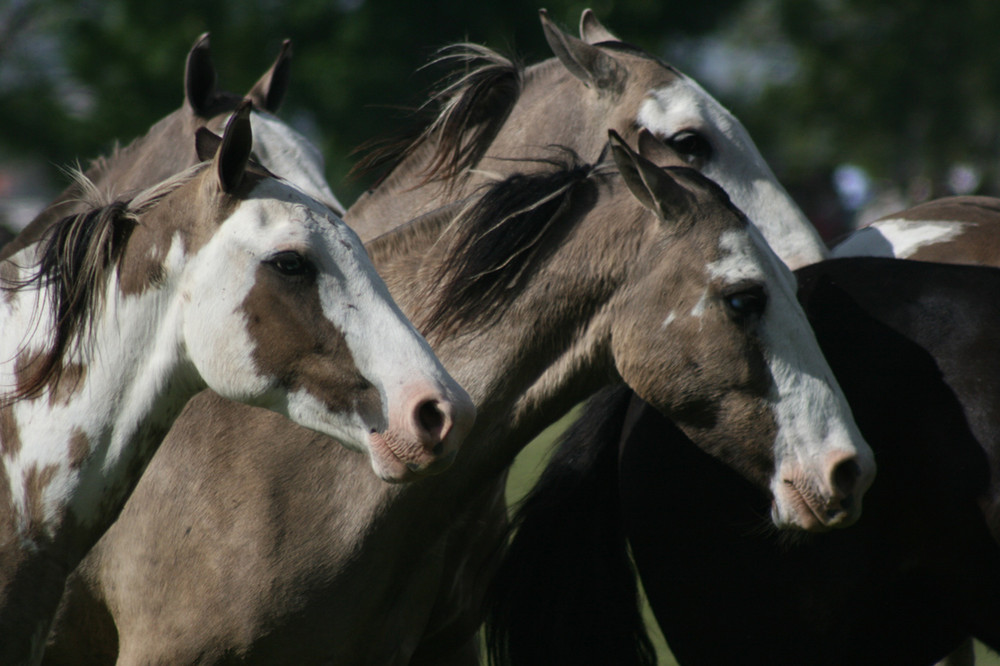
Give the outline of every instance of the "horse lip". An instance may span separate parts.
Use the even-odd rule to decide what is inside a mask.
[[[400,473],[383,479],[392,483],[408,481],[415,477],[428,475],[437,473],[447,468],[456,457],[457,451],[453,451],[444,456],[423,462],[418,461],[399,448],[398,444],[393,437],[388,436],[373,429],[369,434],[369,439],[373,452],[385,459],[398,464]]]
[[[810,500],[808,493],[803,493],[793,480],[783,478],[783,482],[791,497],[792,502],[799,520],[806,523],[798,526],[809,532],[825,532],[840,524],[834,519],[824,518],[824,511],[817,509]],[[803,516],[807,516],[812,520],[802,521]]]

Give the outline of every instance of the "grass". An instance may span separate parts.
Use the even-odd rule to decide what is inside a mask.
[[[507,497],[508,505],[512,504],[526,495],[544,468],[552,449],[553,444],[566,427],[578,416],[580,407],[577,407],[542,433],[520,453],[511,469],[507,487]],[[650,635],[656,649],[660,666],[676,666],[677,662],[670,652],[666,642],[653,617],[649,605],[644,605],[644,614]],[[1000,666],[1000,655],[977,642],[975,646],[975,666]]]

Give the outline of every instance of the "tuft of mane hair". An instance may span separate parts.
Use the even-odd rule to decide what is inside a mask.
[[[530,270],[553,244],[548,242],[572,215],[574,204],[584,191],[595,187],[595,177],[611,172],[606,163],[595,165],[582,164],[574,153],[564,148],[556,148],[569,156],[569,161],[537,159],[528,162],[550,165],[554,170],[514,174],[498,182],[485,185],[455,217],[437,241],[449,245],[445,261],[438,267],[436,276],[428,281],[428,301],[435,303],[422,322],[421,330],[427,335],[443,336],[451,332],[462,322],[478,319],[490,321],[499,317],[518,294]]]
[[[59,382],[66,357],[77,350],[81,341],[88,336],[96,317],[104,307],[105,285],[112,271],[117,270],[128,242],[141,214],[168,194],[193,178],[208,163],[201,163],[128,199],[108,201],[108,196],[78,169],[74,171],[75,186],[81,194],[80,200],[92,206],[89,210],[65,217],[51,227],[36,244],[33,256],[35,263],[27,277],[1,278],[0,291],[15,292],[29,289],[46,290],[52,316],[48,325],[52,331],[49,349],[32,357],[26,369],[28,374],[13,391],[0,399],[0,405],[36,397],[49,385]],[[44,301],[39,297],[36,307]]]
[[[424,144],[431,144],[434,149],[432,157],[422,172],[423,179],[418,186],[436,181],[450,181],[467,169],[478,163],[500,130],[521,94],[523,67],[511,59],[480,45],[462,43],[443,48],[427,66],[457,64],[456,71],[442,79],[421,110],[434,103],[440,106],[439,112],[423,129],[407,131],[395,137],[361,146],[356,152],[368,151],[352,170],[353,175],[385,168],[387,174]]]

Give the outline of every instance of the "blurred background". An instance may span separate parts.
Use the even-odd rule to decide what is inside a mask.
[[[529,63],[549,56],[539,24],[536,3],[523,0],[295,0],[5,0],[0,3],[0,225],[21,226],[68,181],[58,167],[89,160],[145,132],[154,121],[181,105],[184,57],[199,33],[210,31],[220,88],[244,93],[273,60],[284,37],[294,39],[293,83],[280,115],[323,147],[334,192],[348,206],[367,184],[347,176],[356,146],[401,126],[443,71],[420,68],[438,48],[461,39],[482,43]],[[553,0],[546,5],[554,19],[575,33],[581,10],[589,5],[618,36],[666,59],[694,77],[742,119],[775,172],[826,238],[835,238],[854,225],[930,197],[956,193],[1000,194],[1000,3],[989,0],[707,0],[696,3],[659,0]]]

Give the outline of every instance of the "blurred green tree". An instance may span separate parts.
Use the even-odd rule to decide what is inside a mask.
[[[317,141],[327,157],[330,182],[345,202],[350,202],[365,184],[345,181],[355,146],[399,127],[442,72],[420,69],[441,46],[464,40],[482,43],[530,62],[549,55],[538,20],[538,4],[521,0],[470,3],[463,0],[400,1],[396,0],[213,0],[14,0],[0,15],[0,154],[38,156],[54,165],[88,160],[109,150],[115,140],[126,143],[181,103],[183,66],[187,50],[201,32],[210,31],[220,87],[236,92],[247,90],[273,59],[284,37],[294,39],[293,81],[281,116]],[[705,33],[742,0],[721,0],[693,7],[641,0],[600,0],[590,4],[604,21],[629,40],[654,51],[665,35]],[[547,6],[554,17],[573,30],[586,3],[556,0]]]
[[[234,91],[246,90],[271,61],[285,36],[294,40],[293,82],[281,116],[318,142],[327,156],[329,181],[347,203],[367,184],[346,179],[355,146],[400,127],[442,72],[421,68],[442,45],[464,40],[482,43],[531,62],[549,55],[537,19],[538,5],[521,0],[466,2],[462,0],[297,0],[12,0],[0,10],[0,156],[36,156],[56,166],[106,153],[115,140],[126,143],[181,102],[184,54],[201,31],[210,31],[221,86]],[[832,199],[832,170],[846,162],[860,166],[883,188],[893,186],[912,199],[949,193],[957,187],[1000,194],[1000,51],[993,36],[1000,23],[1000,5],[992,0],[874,0],[712,0],[702,3],[668,3],[649,0],[555,0],[547,6],[554,18],[572,30],[588,3],[607,26],[627,40],[670,59],[699,80],[742,118],[776,172],[812,214]]]

